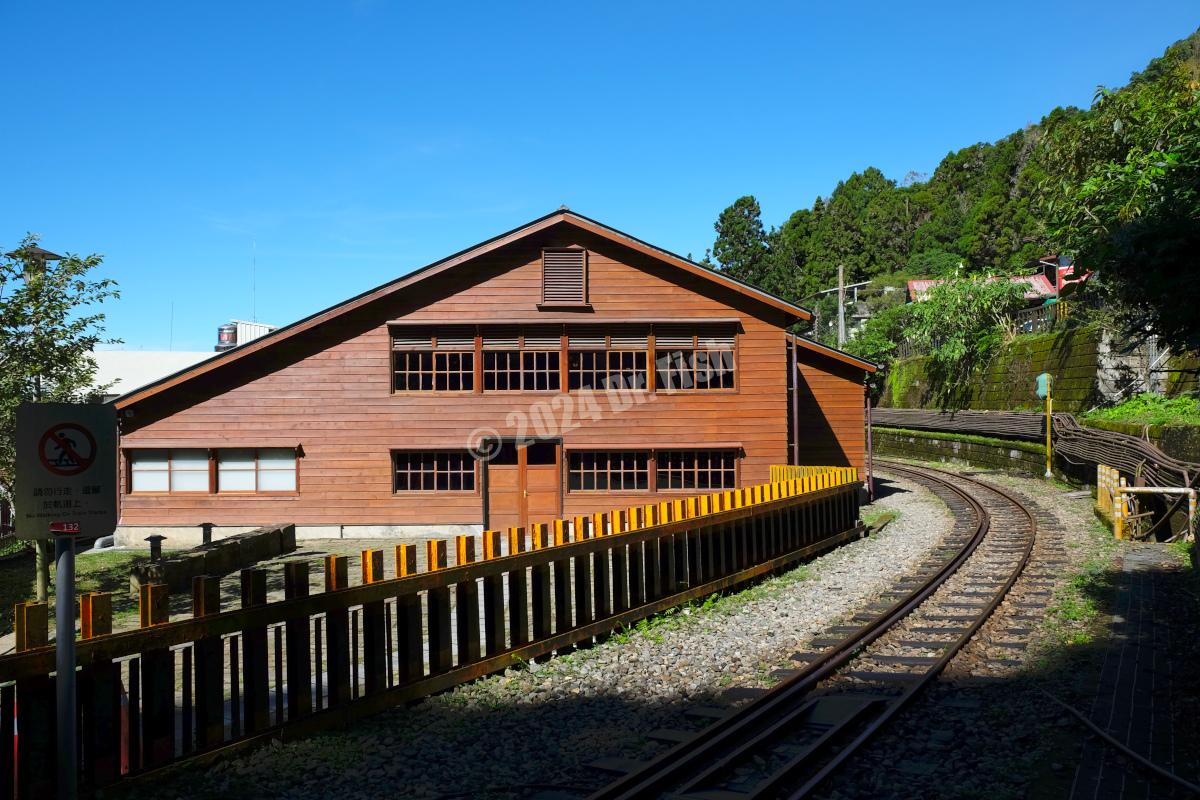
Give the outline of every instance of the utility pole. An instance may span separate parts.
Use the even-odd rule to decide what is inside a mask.
[[[838,347],[843,348],[846,342],[845,319],[845,292],[844,265],[839,264],[838,271]]]

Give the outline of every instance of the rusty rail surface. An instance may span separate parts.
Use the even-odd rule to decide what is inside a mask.
[[[241,570],[241,609],[221,611],[219,578],[203,575],[193,582],[193,618],[168,622],[166,586],[149,584],[141,589],[142,629],[112,634],[110,596],[90,593],[81,598],[82,641],[78,642],[80,787],[86,792],[188,760],[206,759],[273,738],[290,738],[346,722],[584,642],[668,608],[749,581],[861,535],[858,513],[861,484],[853,470],[835,469],[813,476],[543,525],[484,533],[482,560],[476,561],[473,536],[457,537],[455,566],[448,566],[446,540],[428,541],[429,570],[416,575],[416,545],[396,545],[397,577],[383,577],[382,550],[364,551],[362,585],[349,586],[345,556],[325,557],[325,592],[309,595],[308,562],[284,564],[284,601],[266,603],[266,569]],[[29,603],[17,606],[18,652],[0,658],[0,798],[50,797],[56,788],[54,650],[47,642],[46,604]]]

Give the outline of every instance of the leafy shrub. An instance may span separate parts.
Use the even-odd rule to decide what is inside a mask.
[[[1200,425],[1200,400],[1188,397],[1167,398],[1153,393],[1142,393],[1112,407],[1095,411],[1086,415],[1088,418],[1119,422],[1149,425]]]

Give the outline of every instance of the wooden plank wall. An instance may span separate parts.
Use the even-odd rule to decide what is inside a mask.
[[[769,464],[788,462],[785,318],[764,304],[673,268],[610,241],[563,224],[426,281],[421,286],[340,317],[312,331],[134,406],[124,422],[123,447],[302,446],[297,493],[283,496],[122,495],[122,524],[197,524],[262,525],[284,520],[301,525],[478,523],[479,493],[393,494],[389,451],[394,448],[464,447],[471,431],[486,427],[508,437],[521,433],[520,420],[539,408],[569,423],[563,435],[566,448],[693,447],[717,442],[742,444],[745,451],[740,477],[742,486],[766,481]],[[580,419],[579,395],[563,393],[392,394],[388,320],[503,323],[518,320],[588,323],[652,318],[740,318],[737,391],[663,395],[621,413],[612,413],[603,394],[597,397],[602,414],[598,421]],[[589,249],[589,312],[540,312],[541,248],[575,245]],[[828,398],[831,423],[862,426],[861,403],[853,409],[840,377],[823,377],[823,369],[839,370],[838,362],[824,358],[804,372],[817,398]],[[610,493],[566,494],[564,513],[571,515],[606,510],[618,501]],[[843,461],[812,460],[807,445],[801,447],[802,463],[863,464],[853,453]],[[663,495],[625,494],[629,501],[662,499]],[[847,449],[853,444],[853,431],[834,437]],[[832,458],[830,446],[822,443],[811,455]]]
[[[798,383],[800,464],[812,465],[851,466],[864,471],[866,442],[865,435],[864,374],[862,369],[841,362],[831,357],[801,347],[797,349],[800,378]]]

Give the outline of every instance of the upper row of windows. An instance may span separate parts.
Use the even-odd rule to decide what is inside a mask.
[[[586,330],[564,334],[568,344],[564,366],[562,340],[551,330],[500,329],[493,335],[474,336],[468,325],[434,331],[408,331],[393,337],[393,387],[395,391],[562,391],[564,380],[569,391],[626,389],[645,390],[650,386],[648,363],[653,352],[655,391],[698,391],[736,388],[735,337],[731,326],[681,332],[676,325],[650,347],[648,334],[634,329],[606,335]]]

